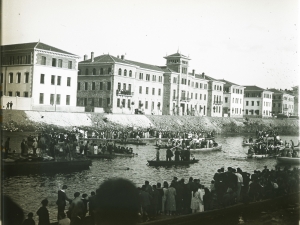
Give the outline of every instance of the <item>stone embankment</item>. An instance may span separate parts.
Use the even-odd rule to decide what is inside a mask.
[[[224,134],[229,133],[254,133],[257,129],[260,130],[277,129],[279,134],[294,135],[299,135],[299,119],[280,119],[244,118],[228,118],[206,117],[182,116],[172,116],[136,115],[114,114],[84,113],[49,112],[10,110],[2,110],[2,129],[12,131],[36,131],[42,129],[68,130],[73,128],[74,126],[89,130],[100,130],[104,128],[125,128],[129,127],[146,128],[150,127],[162,130],[170,130],[174,131],[179,130],[201,130],[206,132],[211,131]]]

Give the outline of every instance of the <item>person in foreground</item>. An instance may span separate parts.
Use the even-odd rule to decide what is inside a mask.
[[[96,195],[95,216],[95,225],[133,225],[137,223],[139,219],[139,214],[140,206],[138,192],[136,187],[131,181],[120,178],[108,180],[101,184],[98,190]]]

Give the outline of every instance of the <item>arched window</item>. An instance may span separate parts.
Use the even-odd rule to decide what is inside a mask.
[[[85,75],[88,75],[88,68],[86,68],[85,73]]]
[[[104,73],[103,68],[100,68],[100,75],[103,75]]]
[[[93,68],[92,75],[96,75],[96,70],[97,69]]]
[[[125,68],[124,72],[124,76],[127,76],[127,70]]]
[[[129,73],[129,77],[132,77],[132,71],[130,69]]]
[[[109,67],[108,70],[108,74],[110,74],[112,69]]]
[[[118,73],[118,75],[122,75],[122,72],[121,68],[119,68]]]

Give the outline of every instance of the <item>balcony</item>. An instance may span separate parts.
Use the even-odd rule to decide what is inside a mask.
[[[223,101],[214,101],[213,104],[216,105],[222,105],[223,103]]]
[[[192,98],[182,97],[181,97],[180,101],[185,102],[189,102],[191,99]]]
[[[116,90],[116,95],[119,96],[133,96],[134,94],[134,92],[132,92],[129,90]]]

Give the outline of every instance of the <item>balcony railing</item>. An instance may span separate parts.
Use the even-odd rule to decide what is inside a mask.
[[[134,92],[132,92],[129,90],[116,90],[116,95],[119,96],[123,96],[121,95],[128,96],[133,96],[134,94]]]
[[[191,99],[192,98],[182,97],[181,97],[180,101],[187,102],[189,102]]]
[[[216,105],[222,105],[223,103],[223,101],[214,101],[213,104]]]

